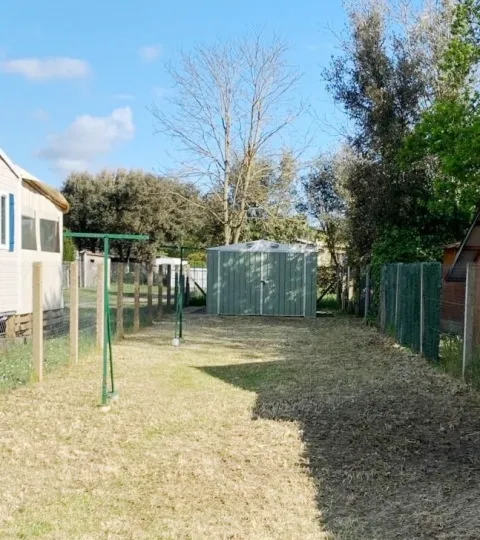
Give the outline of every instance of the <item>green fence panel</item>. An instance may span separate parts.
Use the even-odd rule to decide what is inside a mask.
[[[440,263],[425,263],[423,270],[424,277],[423,282],[424,318],[423,352],[426,358],[434,361],[438,361],[439,355],[440,331],[441,293],[442,275]]]
[[[397,266],[398,265],[393,264],[384,266],[384,273],[385,285],[384,283],[385,291],[385,310],[386,314],[385,319],[385,330],[387,334],[395,335],[395,321],[396,299],[396,288]]]
[[[397,263],[383,266],[381,273],[381,284],[384,295],[383,303],[385,326],[385,332],[392,336],[402,345],[410,348],[417,353],[422,350],[425,357],[434,361],[438,360],[440,332],[441,278],[441,265],[437,263],[425,263],[405,264]],[[423,326],[421,322],[422,308],[423,310]],[[420,343],[423,328],[422,349]],[[421,294],[423,281],[423,296]]]

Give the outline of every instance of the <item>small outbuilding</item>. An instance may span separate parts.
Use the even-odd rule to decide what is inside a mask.
[[[98,266],[104,264],[104,254],[100,252],[94,252],[83,250],[78,253],[79,271],[79,286],[83,288],[96,288],[97,284],[97,280]],[[110,284],[111,264],[111,259],[109,256],[108,263],[109,268],[107,278],[108,283]]]
[[[312,317],[316,317],[316,287],[317,253],[315,248],[309,245],[291,244],[284,244],[263,240],[217,247],[207,249],[207,313],[221,315],[250,315]]]

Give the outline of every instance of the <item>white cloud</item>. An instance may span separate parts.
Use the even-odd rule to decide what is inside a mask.
[[[49,120],[49,113],[43,109],[42,108],[38,108],[33,111],[32,116],[33,119],[38,121],[41,122],[45,122]]]
[[[161,54],[162,50],[160,45],[156,44],[157,45],[147,45],[143,46],[138,49],[138,54],[141,59],[146,62],[153,62],[158,59]]]
[[[45,147],[38,152],[39,157],[51,162],[54,168],[70,171],[76,169],[86,169],[97,158],[107,153],[120,144],[134,138],[135,127],[133,122],[132,111],[130,107],[114,109],[109,116],[97,116],[85,115],[79,116],[61,133],[50,136]]]
[[[118,93],[120,94],[115,94],[114,93],[113,98],[117,100],[127,101],[131,101],[135,100],[135,96],[131,95],[133,94],[122,93]]]
[[[158,86],[151,88],[151,93],[153,98],[156,99],[162,99],[166,97],[171,93],[171,89],[163,87]]]
[[[27,79],[35,81],[42,81],[50,79],[77,79],[87,77],[90,71],[89,64],[84,60],[66,57],[51,57],[49,58],[28,58],[4,60],[0,64],[0,70],[6,73],[21,75]]]

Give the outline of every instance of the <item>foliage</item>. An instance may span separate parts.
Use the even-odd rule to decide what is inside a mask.
[[[303,185],[306,196],[306,201],[302,206],[307,213],[315,220],[324,238],[335,268],[343,263],[338,258],[338,248],[345,245],[347,236],[345,215],[346,201],[342,193],[341,174],[336,160],[337,156],[330,158],[322,156],[303,179]]]
[[[189,253],[187,259],[190,266],[199,268],[202,267],[206,267],[206,251],[195,251]]]
[[[436,102],[423,116],[412,135],[406,139],[402,155],[403,163],[408,166],[412,163],[430,162],[432,173],[432,197],[429,203],[429,211],[441,213],[448,218],[461,217],[463,222],[468,222],[480,199],[480,144],[478,135],[480,131],[480,114],[476,103],[468,103],[464,100],[447,99]]]
[[[75,243],[74,243],[72,238],[68,237],[64,237],[63,240],[63,261],[66,262],[73,262],[75,259],[75,254],[76,248]]]
[[[247,202],[247,212],[244,229],[238,240],[245,241],[263,239],[271,239],[279,242],[290,243],[303,239],[313,240],[312,230],[308,223],[304,211],[298,209],[297,201],[299,197],[297,190],[297,163],[291,152],[284,150],[278,164],[266,159],[258,160],[254,165],[254,173],[252,177],[252,187]],[[235,175],[238,169],[234,168]]]
[[[440,98],[456,96],[460,93],[469,92],[476,84],[476,77],[475,68],[480,59],[480,3],[476,0],[460,0],[455,7],[454,16],[451,27],[451,36],[441,62],[441,77],[444,81],[445,93]]]
[[[372,248],[371,265],[379,267],[385,264],[396,262],[409,263],[420,261],[426,261],[438,259],[441,253],[440,246],[432,247],[430,239],[419,234],[414,230],[410,229],[402,229],[395,227],[384,229],[377,238]]]
[[[349,141],[353,156],[346,171],[345,186],[348,192],[347,208],[348,234],[354,253],[365,260],[370,258],[375,265],[381,262],[423,260],[430,257],[437,258],[439,249],[443,243],[460,238],[479,199],[478,176],[478,138],[479,128],[477,100],[464,98],[474,86],[478,56],[478,1],[464,0],[455,5],[448,0],[436,5],[432,10],[414,15],[402,26],[395,17],[392,5],[385,9],[383,3],[373,0],[349,10],[348,38],[342,42],[344,54],[335,58],[326,73],[327,85],[336,101],[341,104],[355,127]]]
[[[76,232],[106,232],[120,234],[146,234],[150,236],[148,242],[113,241],[111,247],[116,256],[125,261],[132,257],[148,262],[157,252],[158,246],[165,244],[175,244],[186,243],[201,227],[201,215],[198,210],[199,193],[190,185],[182,184],[137,170],[118,170],[116,171],[103,171],[94,176],[88,173],[72,173],[66,180],[62,188],[62,192],[69,202],[71,207],[70,213],[65,216],[65,222],[69,229]],[[103,248],[98,241],[78,239],[77,246],[94,250]]]
[[[304,215],[298,214],[291,216],[267,216],[263,218],[250,218],[247,223],[245,233],[245,240],[251,240],[268,239],[283,243],[294,243],[300,240],[313,240],[314,233],[312,229],[308,224]]]
[[[429,211],[441,215],[453,223],[452,228],[459,234],[464,230],[476,209],[480,200],[480,144],[479,139],[480,125],[479,97],[475,87],[475,78],[480,58],[479,24],[480,18],[480,5],[472,0],[464,0],[457,5],[452,26],[452,36],[441,62],[444,91],[424,113],[410,136],[406,138],[401,155],[402,167],[416,166],[420,163],[427,163],[431,171],[432,195],[429,205]]]
[[[345,55],[333,59],[331,67],[325,73],[329,89],[355,123],[355,134],[350,138],[356,157],[348,176],[346,185],[351,197],[350,207],[348,213],[352,240],[359,257],[368,253],[382,226],[389,225],[405,226],[417,214],[415,201],[424,194],[424,177],[420,174],[401,174],[396,165],[396,153],[410,125],[418,119],[420,99],[426,94],[426,82],[421,76],[421,63],[418,56],[412,55],[405,42],[394,36],[389,43],[387,34],[385,16],[376,4],[370,4],[366,10],[350,11],[350,40],[345,46]]]

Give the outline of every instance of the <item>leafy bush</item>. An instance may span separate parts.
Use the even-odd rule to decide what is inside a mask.
[[[63,261],[66,262],[73,262],[75,259],[75,255],[76,247],[74,243],[72,238],[68,237],[64,237],[63,242]]]

